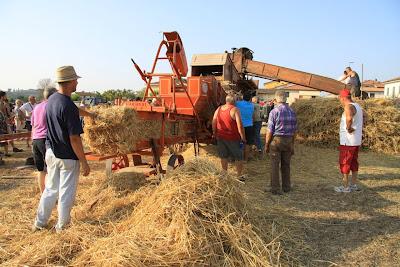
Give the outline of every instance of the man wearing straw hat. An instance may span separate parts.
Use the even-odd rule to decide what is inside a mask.
[[[339,164],[340,170],[343,176],[343,185],[334,188],[336,192],[344,193],[348,193],[352,191],[358,191],[357,181],[359,164],[358,161],[358,152],[362,142],[362,131],[365,114],[359,104],[353,102],[351,96],[352,93],[348,90],[341,90],[339,96],[340,102],[344,108],[344,111],[341,118],[339,134],[340,138],[339,155]],[[351,184],[349,184],[349,176],[351,170],[352,178]]]
[[[268,121],[268,128],[266,136],[265,149],[265,153],[270,153],[271,163],[271,193],[277,195],[282,195],[279,177],[279,172],[281,172],[282,180],[282,191],[287,192],[291,191],[290,172],[290,164],[291,158],[294,153],[294,136],[297,129],[297,121],[295,112],[286,103],[286,92],[278,90],[275,94],[276,104],[275,108],[270,113]]]
[[[56,74],[56,81],[59,85],[59,90],[50,96],[46,108],[46,117],[47,127],[46,148],[47,148],[45,156],[48,174],[45,183],[45,187],[40,200],[36,218],[32,229],[33,231],[40,230],[47,226],[49,218],[58,198],[58,221],[55,227],[57,232],[62,230],[70,223],[70,212],[74,203],[80,169],[82,170],[82,174],[86,176],[90,173],[90,169],[85,157],[82,143],[80,135],[83,131],[80,121],[79,115],[89,115],[89,112],[80,111],[71,99],[71,94],[76,91],[79,77],[72,66],[62,66],[57,69]]]

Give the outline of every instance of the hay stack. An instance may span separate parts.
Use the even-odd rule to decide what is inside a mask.
[[[325,147],[337,147],[339,143],[339,125],[341,116],[343,109],[337,99],[323,99],[304,100],[298,100],[291,106],[297,114],[298,120],[298,139],[303,142],[308,144]],[[379,152],[394,154],[400,153],[400,110],[392,100],[378,99],[370,99],[363,101],[358,101],[369,117],[365,123],[363,142],[363,147]]]
[[[116,226],[115,234],[107,238],[98,240],[90,249],[84,251],[74,262],[84,265],[140,266],[268,266],[270,261],[269,249],[246,220],[242,194],[238,189],[237,181],[217,171],[215,166],[203,160],[198,160],[188,163],[183,167],[172,173],[151,193],[136,206],[130,217]]]
[[[97,114],[96,121],[86,120],[83,138],[86,145],[88,145],[91,151],[102,154],[125,154],[135,150],[137,141],[153,138],[159,138],[161,129],[161,122],[157,121],[143,120],[138,118],[137,112],[133,109],[119,106],[115,106],[111,107],[103,107],[92,110]]]

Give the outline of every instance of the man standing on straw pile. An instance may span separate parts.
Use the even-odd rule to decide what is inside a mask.
[[[43,229],[47,224],[52,210],[55,205],[58,197],[58,221],[55,227],[57,232],[62,230],[70,223],[70,212],[74,203],[81,162],[82,173],[85,177],[90,173],[90,169],[85,157],[82,143],[80,135],[83,131],[79,117],[80,112],[78,108],[70,98],[72,93],[76,91],[79,77],[72,66],[64,66],[58,68],[56,72],[57,81],[60,89],[49,98],[46,108],[47,133],[46,142],[46,161],[48,174],[45,184],[45,188],[40,200],[36,218],[32,230],[34,231]],[[83,112],[88,116],[89,112]]]
[[[31,116],[32,134],[32,149],[34,162],[36,167],[38,171],[38,183],[41,194],[44,190],[45,184],[45,178],[47,173],[45,161],[45,155],[46,151],[45,142],[47,133],[46,112],[47,100],[52,94],[56,92],[56,88],[52,87],[44,88],[43,95],[44,99],[41,103],[36,105],[32,112]]]
[[[243,165],[243,152],[241,148],[241,142],[245,143],[246,138],[239,109],[235,107],[235,99],[233,95],[228,94],[226,97],[226,104],[221,106],[215,111],[212,124],[213,128],[213,133],[217,140],[217,146],[218,154],[221,159],[222,170],[227,171],[229,157],[234,159],[238,176],[241,181],[244,181],[244,176],[242,175]]]
[[[294,153],[294,136],[297,129],[297,121],[295,112],[286,103],[286,92],[282,91],[277,91],[275,94],[276,104],[274,109],[270,113],[268,123],[268,128],[266,136],[265,149],[265,154],[270,152],[271,162],[271,193],[276,195],[281,193],[280,188],[279,171],[281,171],[282,179],[282,191],[287,192],[291,191],[290,172],[290,163],[291,157]]]
[[[347,193],[359,190],[357,183],[358,170],[359,166],[358,159],[358,153],[362,140],[362,133],[364,114],[363,110],[359,104],[352,102],[351,93],[349,90],[341,90],[339,96],[340,102],[344,108],[344,111],[341,118],[339,134],[340,138],[339,155],[339,160],[340,170],[343,176],[343,185],[335,188],[335,192],[340,192]],[[352,173],[352,181],[349,186],[349,176],[350,170]]]
[[[346,67],[345,72],[346,70],[347,75],[345,79],[349,78],[348,79],[348,82],[351,86],[351,96],[354,98],[360,98],[361,96],[361,82],[358,73],[351,69],[351,67]]]

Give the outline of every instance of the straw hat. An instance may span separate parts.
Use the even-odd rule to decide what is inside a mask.
[[[73,66],[63,66],[56,69],[56,82],[60,83],[61,82],[65,82],[75,80],[82,77],[77,75],[75,71]]]

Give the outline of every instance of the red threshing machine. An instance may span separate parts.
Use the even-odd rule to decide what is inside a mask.
[[[150,169],[145,169],[147,174],[164,173],[159,159],[165,147],[176,146],[186,143],[195,143],[195,154],[198,154],[198,142],[207,143],[211,142],[212,134],[212,127],[211,123],[214,110],[220,105],[224,103],[226,94],[217,80],[212,76],[203,76],[183,78],[187,75],[188,69],[185,52],[180,36],[177,32],[164,32],[152,68],[150,72],[142,71],[138,65],[132,60],[133,64],[143,80],[147,84],[142,101],[135,101],[116,99],[114,104],[135,109],[138,113],[138,117],[144,120],[156,120],[162,123],[160,139],[140,140],[136,145],[137,149],[128,155],[100,155],[89,153],[85,156],[89,160],[106,160],[107,175],[111,174],[111,171],[129,166],[129,156],[132,155],[134,166],[146,165],[142,162],[142,156],[146,155],[154,157]],[[172,73],[156,73],[157,63],[161,60],[167,60],[171,67]],[[172,154],[167,165],[172,168],[183,164],[184,160],[181,155]],[[158,78],[159,93],[157,95],[152,85],[153,78]],[[166,134],[166,123],[177,127],[167,127],[170,133]],[[162,48],[166,49],[165,56],[161,55]]]

